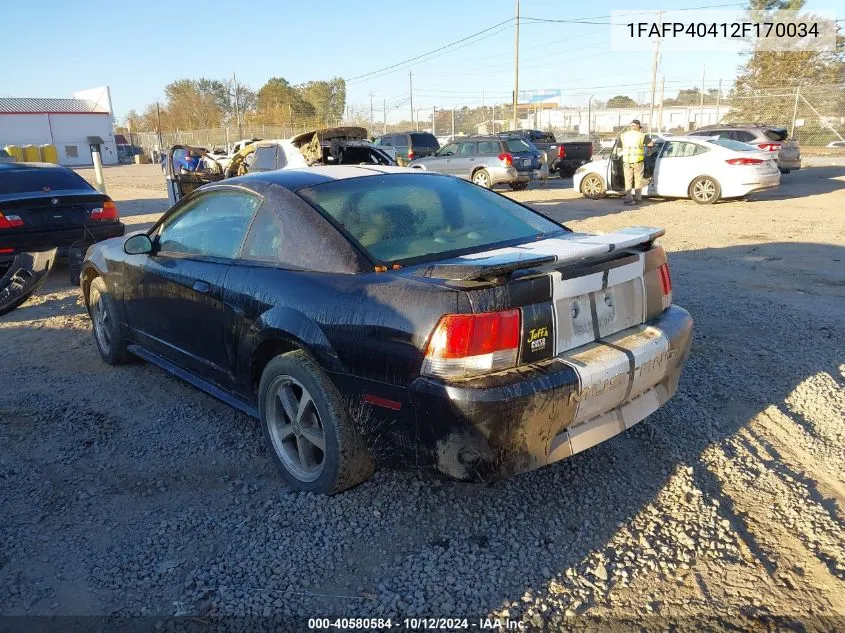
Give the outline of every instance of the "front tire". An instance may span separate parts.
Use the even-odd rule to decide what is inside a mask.
[[[339,394],[323,371],[305,351],[297,350],[276,357],[268,363],[262,374],[259,389],[259,411],[267,445],[284,480],[294,489],[330,495],[346,490],[366,480],[373,473],[374,465],[363,438],[345,410]]]
[[[96,345],[102,359],[106,363],[112,365],[122,364],[127,361],[128,357],[124,335],[119,321],[118,314],[114,300],[109,292],[105,283],[101,277],[97,277],[90,283],[88,307],[92,322],[92,329]]]
[[[721,196],[721,189],[719,183],[714,179],[708,176],[700,176],[693,180],[689,187],[688,192],[691,199],[698,204],[714,204]]]
[[[492,189],[492,181],[490,176],[486,169],[480,169],[474,173],[472,177],[472,182],[477,185],[487,189]]]
[[[527,189],[527,188],[529,184],[528,182],[515,182],[510,184],[511,189],[514,191],[521,191]]]
[[[603,179],[597,174],[591,173],[583,178],[580,185],[580,192],[587,198],[596,200],[605,197],[606,191]]]

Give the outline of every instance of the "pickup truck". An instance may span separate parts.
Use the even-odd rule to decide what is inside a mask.
[[[529,129],[505,132],[501,134],[510,136],[517,135],[530,142],[539,150],[544,153],[550,173],[557,173],[562,177],[572,176],[579,166],[589,163],[592,157],[593,145],[591,141],[558,141],[552,133]]]

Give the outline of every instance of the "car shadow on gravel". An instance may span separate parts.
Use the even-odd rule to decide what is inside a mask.
[[[837,166],[826,166],[822,167],[808,167],[789,174],[782,174],[779,188],[754,194],[755,200],[770,200],[768,201],[805,198],[808,196],[825,194],[845,189],[845,167]]]

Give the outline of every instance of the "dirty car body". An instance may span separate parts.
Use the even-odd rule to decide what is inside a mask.
[[[146,233],[153,249],[147,254],[126,254],[123,239],[98,244],[88,252],[81,284],[87,304],[92,281],[100,276],[111,289],[130,352],[156,363],[252,416],[259,416],[258,381],[270,357],[289,350],[304,350],[330,380],[377,463],[388,466],[429,467],[463,481],[489,480],[544,466],[590,447],[636,424],[672,397],[691,343],[692,319],[685,310],[671,304],[671,282],[658,228],[633,228],[602,236],[576,233],[507,198],[457,178],[400,168],[339,166],[261,173],[212,184],[187,196]],[[204,213],[224,220],[221,208],[240,208],[237,222],[223,222],[203,253],[188,243],[183,250],[166,227],[190,205],[206,206]],[[229,231],[234,248],[221,245],[219,233]],[[214,197],[228,198],[227,205],[217,205]],[[193,235],[202,234],[205,227],[194,225]]]
[[[94,189],[82,178],[67,168],[45,163],[0,163],[0,315],[20,305],[43,283],[57,256],[74,258],[77,263],[81,262],[81,255],[91,243],[124,234],[124,225],[120,222],[116,207],[109,197]]]

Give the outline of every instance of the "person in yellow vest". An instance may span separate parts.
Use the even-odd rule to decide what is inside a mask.
[[[653,147],[654,143],[648,136],[641,131],[641,121],[634,119],[627,130],[620,135],[620,142],[622,150],[622,157],[626,199],[624,204],[641,204],[641,193],[643,182],[645,147]]]

